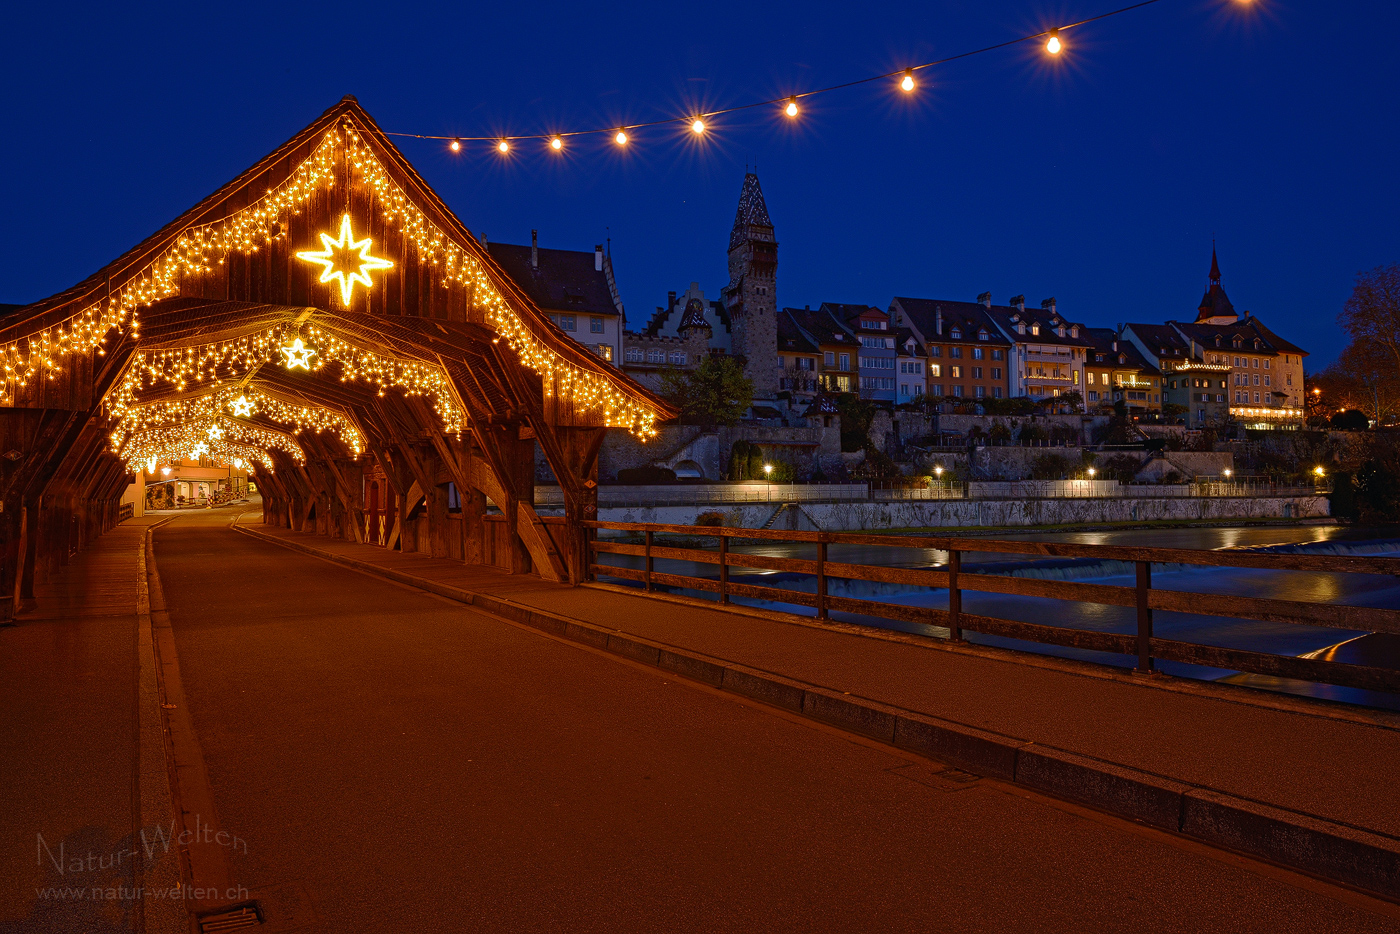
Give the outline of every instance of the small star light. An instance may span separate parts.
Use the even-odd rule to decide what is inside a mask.
[[[216,440],[221,438],[224,432],[218,425],[211,425],[207,432],[208,436],[211,440]]]
[[[242,395],[231,403],[234,416],[247,417],[252,414],[252,402]]]
[[[291,345],[280,348],[286,359],[284,365],[287,369],[301,368],[309,371],[309,358],[317,352],[314,348],[305,347],[302,340],[298,336]]]
[[[320,234],[325,249],[321,251],[303,251],[296,254],[298,259],[320,264],[325,268],[318,279],[323,284],[339,279],[343,304],[348,306],[351,301],[354,283],[358,282],[370,289],[373,284],[369,274],[371,270],[392,268],[394,264],[389,260],[370,256],[371,238],[356,241],[352,234],[350,214],[343,215],[338,239],[334,239],[327,233]]]

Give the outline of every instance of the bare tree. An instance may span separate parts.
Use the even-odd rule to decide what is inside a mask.
[[[1354,290],[1338,319],[1339,323],[1351,336],[1355,346],[1373,345],[1385,350],[1396,371],[1400,373],[1400,264],[1389,264],[1358,275]]]

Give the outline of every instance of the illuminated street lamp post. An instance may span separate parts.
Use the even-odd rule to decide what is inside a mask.
[[[771,464],[765,463],[763,468],[767,482],[767,486],[768,500],[771,501],[771,473],[773,468]]]

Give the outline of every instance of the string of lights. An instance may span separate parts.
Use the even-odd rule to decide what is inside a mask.
[[[227,413],[235,417],[248,417],[256,414],[287,426],[292,435],[298,435],[303,431],[332,432],[357,458],[363,450],[363,437],[353,423],[343,414],[320,406],[291,404],[251,387],[241,388],[236,385],[224,385],[221,389],[211,386],[208,392],[179,399],[134,405],[131,395],[123,391],[113,397],[110,408],[118,420],[113,433],[113,450],[120,450],[120,437],[134,435],[146,429],[168,427],[205,418],[212,412]]]
[[[273,449],[283,450],[298,463],[305,463],[304,450],[286,433],[271,431],[230,418],[216,415],[161,428],[141,430],[119,442],[119,432],[113,432],[112,440],[119,454],[134,471],[144,468],[153,473],[158,464],[208,457],[228,463],[235,459],[260,463],[272,469],[273,463],[268,452]]]
[[[1083,19],[989,45],[883,73],[777,97],[649,121],[545,133],[499,134],[476,136],[386,132],[390,136],[425,140],[446,141],[453,152],[461,152],[464,143],[488,142],[501,154],[509,154],[518,142],[544,142],[552,152],[562,153],[569,139],[610,134],[616,145],[624,147],[633,141],[637,131],[659,127],[686,126],[696,135],[702,135],[712,129],[712,120],[721,116],[761,108],[776,108],[789,119],[797,118],[802,111],[800,101],[868,84],[896,79],[897,87],[906,94],[914,92],[918,85],[916,73],[1017,45],[1044,40],[1044,51],[1055,57],[1065,52],[1067,44],[1062,34],[1076,28],[1131,12],[1158,3],[1163,0],[1142,0],[1136,3]],[[1253,0],[1233,0],[1243,6]]]

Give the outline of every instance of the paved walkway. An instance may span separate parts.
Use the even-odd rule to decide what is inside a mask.
[[[139,657],[138,566],[147,526],[160,519],[132,519],[105,534],[48,582],[36,588],[37,609],[0,630],[0,932],[136,931],[156,928],[130,893],[136,885],[149,882],[151,866],[138,857],[142,812],[138,698]],[[145,773],[147,780],[164,781],[158,744],[155,774]]]
[[[1400,843],[1400,811],[1393,794],[1395,776],[1400,774],[1400,731],[1385,712],[1367,723],[1368,712],[1356,708],[1356,720],[1330,716],[1327,705],[1282,699],[1230,686],[1206,685],[1163,677],[1181,690],[1146,688],[1128,673],[1085,674],[1086,666],[1037,658],[1025,663],[1004,652],[975,647],[960,652],[929,646],[917,637],[873,632],[867,636],[590,587],[572,588],[451,561],[357,545],[256,524],[256,531],[432,582],[491,595],[803,682],[1228,794],[1370,831]]]
[[[1400,912],[1315,881],[930,762],[684,679],[484,614],[473,607],[362,574],[192,516],[178,519],[156,533],[156,555],[185,689],[223,829],[247,845],[230,851],[233,879],[260,899],[273,892],[300,912],[297,931],[745,932],[762,931],[1233,931],[1398,930]],[[666,608],[627,597],[632,611]]]

